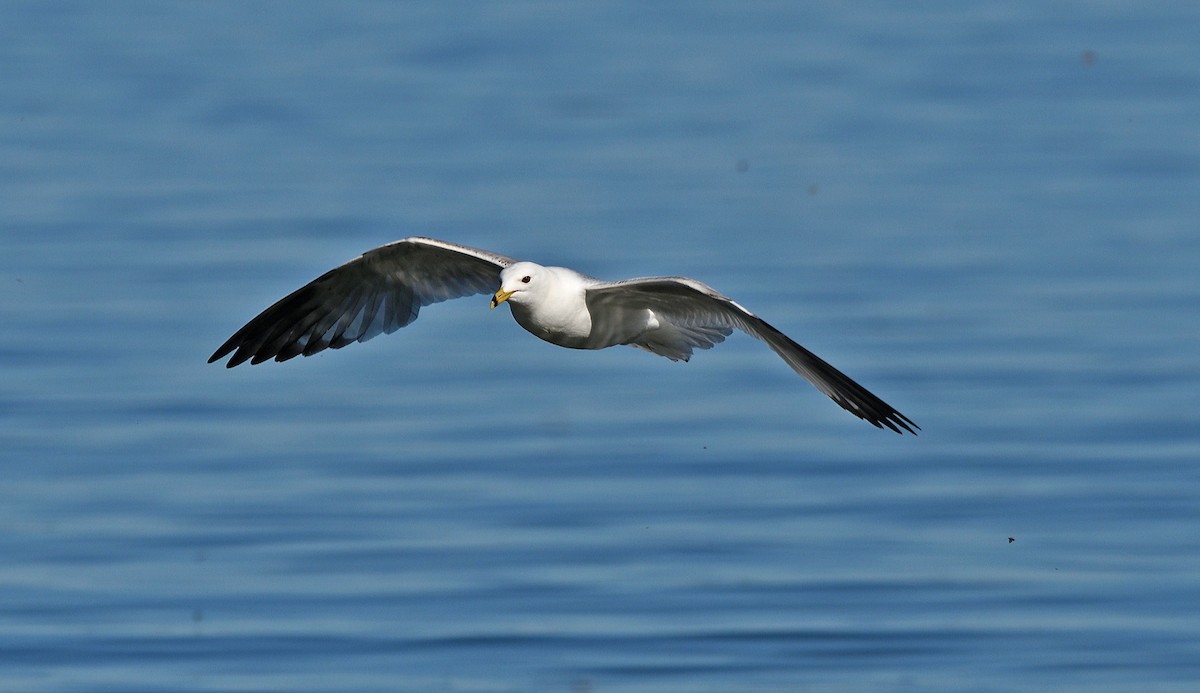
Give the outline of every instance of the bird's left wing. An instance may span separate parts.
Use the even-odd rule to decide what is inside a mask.
[[[233,367],[248,360],[254,365],[270,359],[284,361],[299,355],[309,356],[327,348],[338,348],[385,333],[389,334],[415,320],[421,307],[448,299],[493,292],[499,285],[499,272],[516,261],[491,252],[427,238],[413,237],[380,246],[330,271],[272,305],[231,336],[209,359],[209,364],[233,353],[226,367]]]
[[[765,342],[794,370],[843,408],[879,428],[886,427],[898,433],[915,431],[919,426],[862,386],[742,306],[699,281],[683,277],[650,277],[615,282],[600,282],[587,288],[586,300],[591,317],[593,333],[599,334],[619,332],[621,328],[608,322],[627,321],[631,312],[647,309],[676,326],[693,329],[739,329]]]

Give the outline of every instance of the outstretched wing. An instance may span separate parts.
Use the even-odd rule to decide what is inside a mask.
[[[272,305],[231,336],[209,359],[209,364],[233,353],[226,366],[231,368],[248,360],[254,365],[270,359],[284,361],[299,355],[309,356],[328,348],[340,348],[354,342],[363,342],[382,333],[390,333],[415,321],[421,307],[453,298],[493,292],[499,287],[499,271],[516,261],[495,253],[428,238],[413,237],[380,246],[330,271]]]
[[[767,343],[790,367],[843,408],[879,428],[886,427],[898,433],[915,431],[919,426],[856,382],[751,312],[701,282],[684,277],[653,277],[614,282],[602,282],[587,288],[586,300],[592,319],[592,333],[598,335],[614,335],[622,332],[631,315],[649,309],[660,322],[666,320],[679,332],[688,334],[739,329]],[[643,344],[636,340],[627,343],[661,353],[661,345],[650,343]],[[712,337],[709,344],[698,343],[690,345],[706,349],[721,339]]]

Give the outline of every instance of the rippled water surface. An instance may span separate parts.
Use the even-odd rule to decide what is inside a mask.
[[[0,475],[0,691],[48,691],[1192,691],[1200,681],[1200,356],[1200,135],[1200,11],[1186,3],[602,3],[5,3],[0,9]],[[577,353],[538,342],[482,297],[433,306],[402,333],[307,359],[227,370],[204,360],[233,330],[277,298],[362,250],[420,233],[611,278],[664,273],[696,276],[733,296],[888,400],[924,428],[916,439],[878,431],[838,409],[754,340],[740,336],[684,366],[629,349]]]

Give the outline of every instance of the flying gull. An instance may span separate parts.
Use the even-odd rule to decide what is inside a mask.
[[[491,308],[507,302],[518,325],[551,344],[577,349],[599,349],[619,345],[634,346],[676,361],[688,361],[695,349],[710,349],[738,329],[765,343],[795,371],[846,410],[877,427],[915,434],[919,426],[862,386],[742,306],[699,281],[683,277],[645,277],[608,283],[566,268],[541,265],[435,239],[414,237],[382,245],[328,272],[275,303],[233,334],[209,359],[209,364],[231,354],[227,367],[270,360],[283,361],[391,333],[415,321],[422,306],[454,298],[491,293]]]

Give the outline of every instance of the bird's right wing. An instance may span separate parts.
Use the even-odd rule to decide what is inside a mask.
[[[647,277],[616,282],[599,282],[587,289],[586,298],[595,333],[605,338],[625,331],[630,316],[642,310],[650,310],[661,320],[669,321],[676,329],[686,329],[695,341],[690,345],[706,348],[721,341],[732,327],[763,341],[797,373],[847,411],[879,428],[886,427],[898,433],[905,431],[915,434],[919,426],[868,390],[825,361],[734,301],[702,283],[685,277]],[[705,329],[711,334],[703,340]]]
[[[354,342],[363,342],[382,333],[390,333],[415,321],[421,307],[449,299],[493,292],[499,287],[499,272],[516,260],[487,251],[428,238],[414,237],[382,245],[328,272],[272,305],[231,336],[209,359],[209,364],[233,353],[226,366],[231,368],[248,360],[254,365],[270,359],[284,361],[299,355],[309,356],[328,348],[340,348]]]

